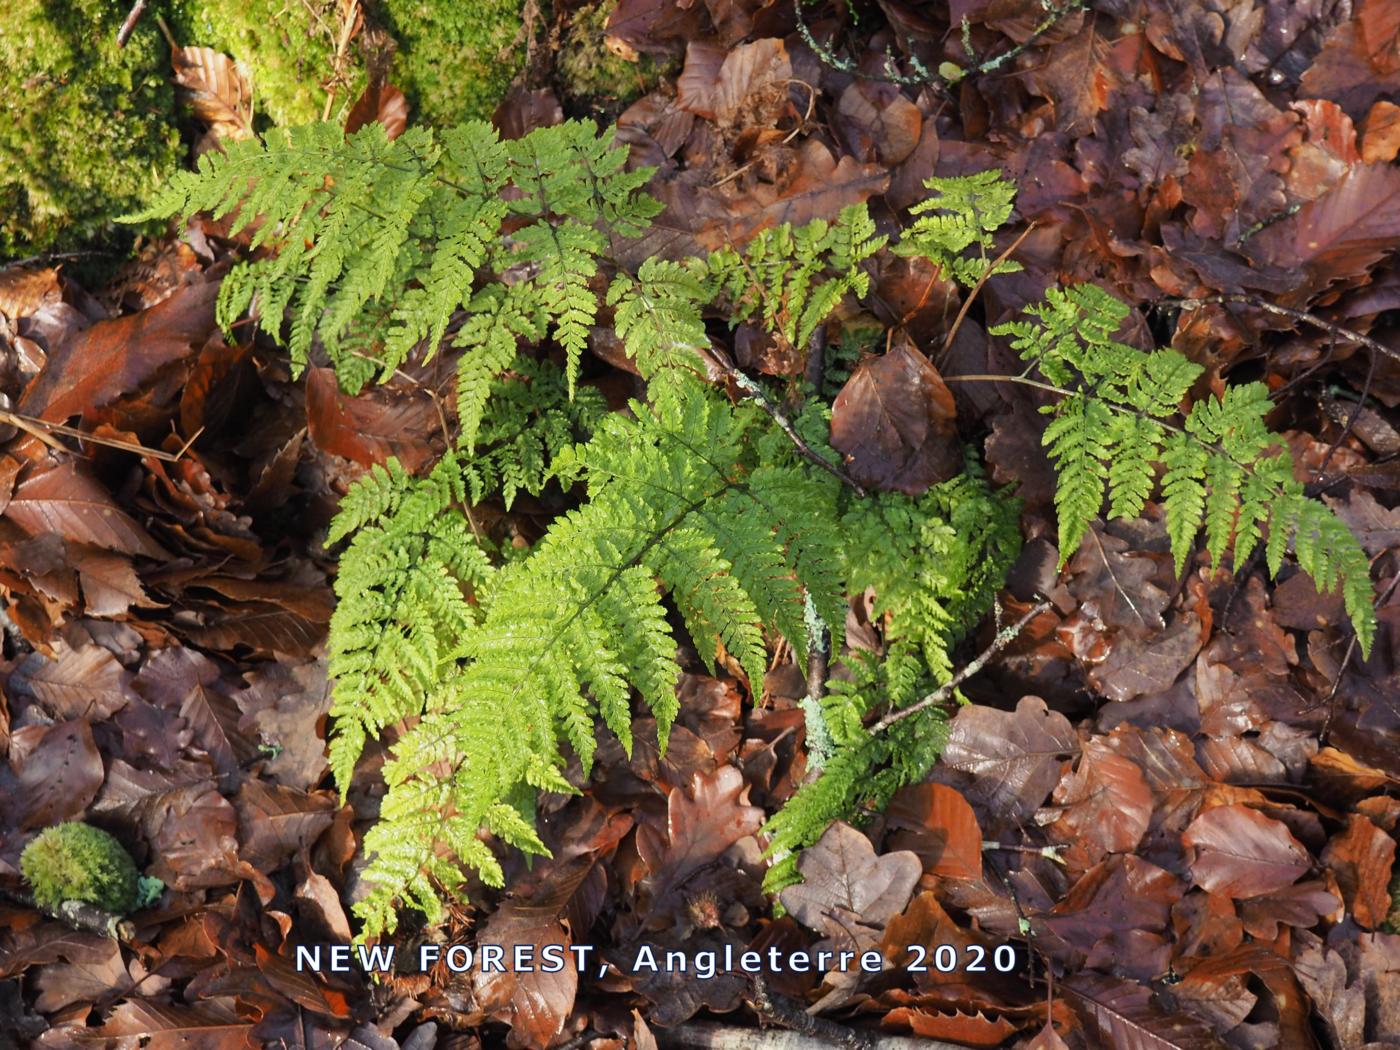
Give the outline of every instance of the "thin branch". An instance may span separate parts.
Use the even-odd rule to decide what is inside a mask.
[[[850,1050],[873,1050],[878,1044],[875,1034],[840,1025],[808,1013],[802,1004],[770,991],[761,975],[755,975],[751,982],[751,1002],[760,1018],[775,1022],[800,1034],[820,1040],[824,1046],[844,1047]]]
[[[737,386],[745,396],[754,401],[779,427],[789,439],[800,454],[811,463],[840,480],[862,498],[867,495],[867,491],[843,470],[809,445],[786,416],[768,397],[761,387],[744,373],[717,354],[711,354],[712,358],[727,378]]]
[[[120,28],[117,35],[116,42],[118,49],[124,48],[147,6],[147,0],[135,0]]]
[[[74,900],[64,901],[55,909],[41,908],[29,893],[17,890],[0,890],[0,894],[25,907],[32,908],[60,921],[77,930],[96,934],[124,942],[129,942],[135,938],[135,925],[128,919],[87,902]]]
[[[1253,306],[1269,313],[1313,326],[1336,337],[1344,339],[1396,360],[1400,360],[1400,349],[1391,348],[1368,336],[1349,328],[1334,323],[1307,312],[1277,305],[1254,296],[1239,294],[1226,294],[1199,298],[1186,298],[1163,301],[1172,302],[1186,310],[1199,309],[1207,305],[1235,304]]]
[[[911,705],[889,711],[871,727],[870,732],[874,734],[886,730],[892,725],[925,709],[946,702],[963,682],[980,672],[992,658],[1015,640],[1029,623],[1042,613],[1050,609],[1052,602],[1042,599],[1013,624],[999,631],[989,646],[967,665],[954,675],[950,681]]]
[[[997,269],[1023,242],[1037,226],[1033,220],[1022,233],[1013,241],[1011,245],[986,267],[965,299],[947,335],[939,355],[941,360],[947,355],[970,307],[987,281]]]
[[[6,410],[0,410],[0,424],[8,424],[26,432],[56,451],[73,454],[73,450],[54,439],[51,435],[55,433],[141,455],[148,456],[168,462],[177,462],[185,454],[194,438],[184,444],[178,453],[172,453],[119,439],[102,437],[70,426]]]

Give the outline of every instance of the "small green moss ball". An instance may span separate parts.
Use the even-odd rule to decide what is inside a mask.
[[[164,174],[174,169],[182,151],[174,121],[174,93],[170,83],[168,51],[150,17],[145,18],[123,50],[114,43],[127,7],[108,0],[7,0],[0,15],[0,259],[80,244],[106,226],[112,216],[137,209]]]
[[[46,829],[25,847],[20,860],[21,871],[40,907],[53,910],[66,900],[80,900],[118,914],[130,911],[136,902],[138,890],[138,874],[133,860],[119,841],[105,831],[83,823],[69,822]]]

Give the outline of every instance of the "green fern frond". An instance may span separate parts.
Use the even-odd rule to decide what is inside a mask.
[[[931,196],[909,208],[916,219],[903,233],[894,248],[896,255],[923,257],[935,263],[942,272],[968,287],[975,285],[989,266],[994,233],[1009,221],[1017,185],[994,169],[971,175],[925,179],[924,186],[931,191]],[[1012,260],[1004,260],[994,269],[997,274],[1016,272],[1022,267]],[[977,254],[971,259],[964,254],[974,247]]]
[[[1043,301],[1025,309],[1024,318],[992,329],[993,334],[1010,336],[1011,345],[1039,370],[1059,399],[1043,410],[1053,415],[1043,440],[1059,474],[1055,498],[1059,521],[1061,563],[1073,554],[1108,493],[1111,516],[1136,516],[1151,494],[1159,460],[1161,469],[1160,491],[1173,558],[1180,573],[1202,530],[1208,555],[1218,564],[1232,549],[1237,566],[1255,550],[1266,529],[1265,554],[1269,571],[1276,576],[1291,544],[1298,563],[1323,590],[1340,589],[1363,653],[1367,652],[1375,631],[1369,564],[1356,538],[1325,504],[1305,496],[1294,478],[1292,458],[1283,440],[1267,428],[1266,417],[1272,406],[1267,388],[1261,382],[1228,386],[1222,395],[1198,399],[1178,424],[1182,402],[1202,370],[1174,350],[1141,351],[1114,340],[1129,308],[1095,285],[1064,289],[1049,288]]]

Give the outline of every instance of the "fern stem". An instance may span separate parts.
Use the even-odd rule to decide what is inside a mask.
[[[940,363],[945,361],[952,347],[955,338],[972,304],[987,281],[1023,242],[1036,227],[1037,223],[1032,221],[999,256],[986,266],[963,302],[946,337],[939,354]]]
[[[968,664],[956,673],[950,681],[911,705],[889,711],[870,728],[872,735],[883,731],[900,721],[930,707],[945,703],[963,682],[981,671],[992,658],[1016,639],[1028,624],[1042,613],[1050,609],[1052,602],[1042,599],[1022,616],[1017,622],[1000,630],[990,645]]]
[[[755,381],[716,354],[714,359],[729,380],[762,409],[784,433],[803,457],[815,465],[838,479],[862,498],[867,497],[867,491],[843,470],[809,445],[789,420]]]

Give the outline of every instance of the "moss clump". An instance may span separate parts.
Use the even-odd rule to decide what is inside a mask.
[[[523,67],[526,49],[521,38],[523,0],[381,0],[377,11],[399,46],[390,80],[407,94],[415,108],[417,118],[429,124],[450,125],[469,118],[489,116]]]
[[[569,97],[594,103],[605,109],[618,109],[655,87],[661,77],[673,71],[677,63],[659,61],[649,56],[624,56],[609,48],[606,42],[608,19],[617,5],[609,0],[584,8],[576,13],[563,40],[557,67],[564,91]]]
[[[173,169],[182,152],[174,121],[174,93],[170,84],[168,52],[150,18],[144,20],[123,50],[114,43],[127,6],[103,0],[8,0],[0,17],[0,257],[24,255],[76,245],[100,232],[114,215],[137,210],[165,172]]]
[[[172,29],[180,44],[212,47],[242,62],[251,75],[254,100],[260,111],[280,126],[321,120],[329,85],[335,74],[335,46],[340,29],[343,4],[330,0],[181,0],[172,9]],[[338,88],[335,98],[346,106],[354,102],[364,85],[364,74],[352,48],[342,65],[350,80]]]
[[[48,828],[27,845],[20,858],[21,870],[39,906],[52,911],[68,900],[83,901],[118,914],[132,910],[136,905],[139,891],[138,874],[134,862],[123,846],[107,832],[83,823],[71,822]]]

